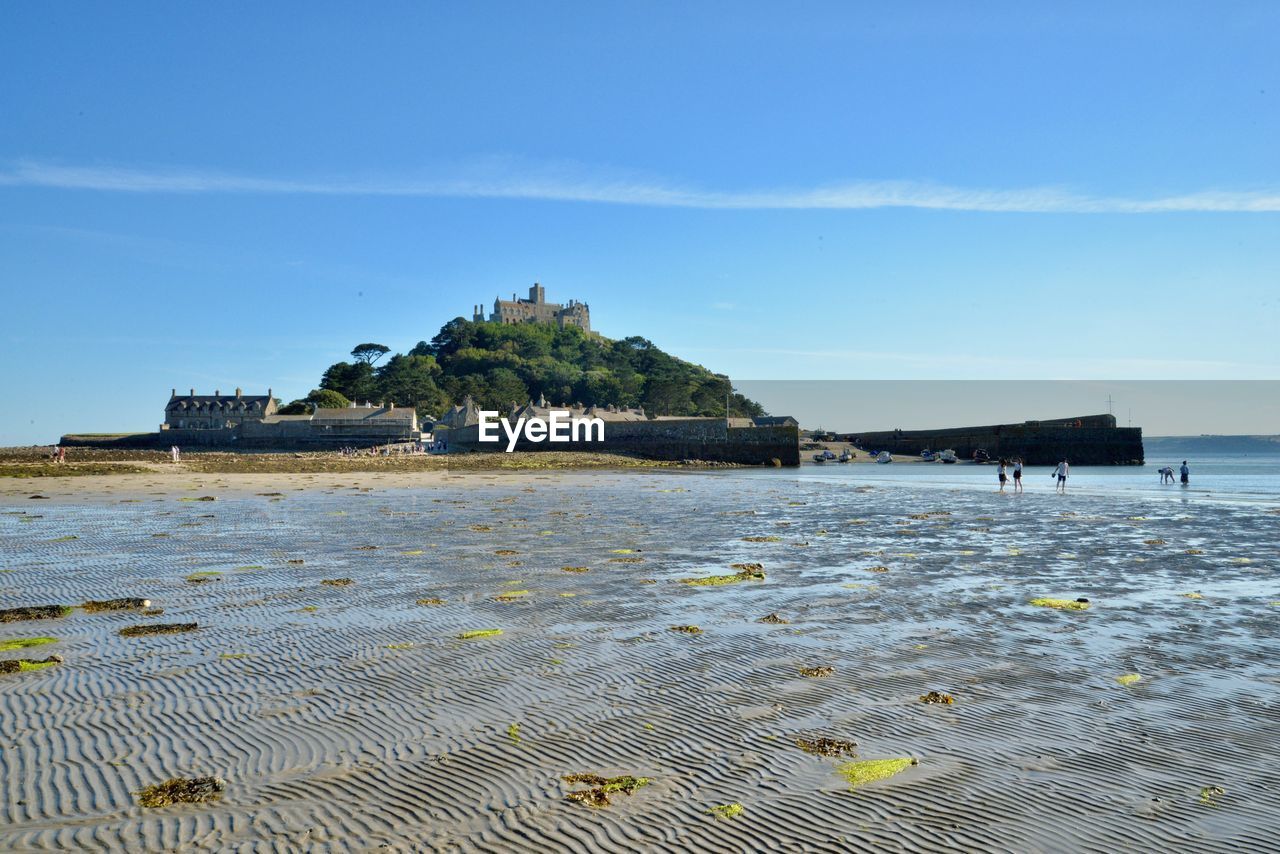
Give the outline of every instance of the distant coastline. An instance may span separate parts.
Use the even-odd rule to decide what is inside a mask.
[[[1145,440],[1148,456],[1177,455],[1195,456],[1200,455],[1235,454],[1280,455],[1280,435],[1201,435],[1197,436],[1148,436]]]

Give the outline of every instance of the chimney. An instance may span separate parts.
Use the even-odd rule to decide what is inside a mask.
[[[390,402],[388,407],[391,411],[395,409],[395,404],[393,400],[392,402]]]
[[[220,395],[220,391],[219,389],[215,389],[215,394],[214,392],[215,397],[218,397],[222,395]]]
[[[171,398],[176,397],[176,388],[171,388]]]
[[[268,393],[267,395],[269,399],[269,402],[272,398],[272,389],[270,388],[268,389]]]
[[[190,388],[190,397],[194,398],[195,394],[195,392],[194,388]]]
[[[238,399],[242,397],[242,390],[239,386],[235,390],[235,397]]]

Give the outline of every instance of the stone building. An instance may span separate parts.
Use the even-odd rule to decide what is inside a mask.
[[[269,388],[266,395],[244,395],[238,387],[233,395],[223,395],[217,390],[211,395],[196,395],[193,388],[187,396],[178,397],[175,389],[171,389],[171,397],[165,409],[165,421],[160,429],[220,429],[236,427],[248,421],[261,421],[268,416],[275,414],[278,408]]]
[[[566,304],[547,303],[545,299],[545,288],[536,282],[529,290],[528,299],[519,298],[513,293],[510,301],[495,298],[493,311],[488,320],[492,322],[512,324],[525,323],[537,323],[552,324],[562,327],[576,326],[586,332],[590,332],[590,318],[587,304],[571,300]],[[474,305],[473,310],[473,320],[480,323],[486,320],[482,305]]]

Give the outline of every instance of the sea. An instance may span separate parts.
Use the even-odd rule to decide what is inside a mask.
[[[1160,483],[1159,469],[1167,465],[1172,467],[1177,475],[1182,459],[1148,459],[1146,466],[1072,466],[1067,486],[1068,494],[1181,502],[1280,502],[1280,455],[1219,454],[1188,461],[1190,480],[1188,485]],[[838,463],[812,464],[806,462],[799,471],[800,478],[840,483],[854,481],[887,486],[896,484],[910,488],[967,491],[998,491],[998,466],[994,463],[919,464],[843,465]],[[1026,493],[1052,492],[1055,487],[1052,467],[1025,467],[1023,477]],[[1012,489],[1011,481],[1005,492]]]

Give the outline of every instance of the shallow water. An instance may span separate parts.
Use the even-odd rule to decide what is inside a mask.
[[[1047,473],[1021,497],[993,493],[994,467],[856,466],[769,471],[467,476],[446,487],[362,492],[348,486],[204,503],[148,498],[140,503],[8,505],[0,517],[1,607],[144,595],[166,610],[162,622],[199,621],[195,634],[124,640],[115,630],[144,620],[136,614],[76,614],[63,620],[0,624],[0,639],[51,633],[67,662],[52,670],[0,678],[0,848],[95,846],[138,848],[352,845],[475,850],[850,849],[996,848],[1021,851],[1264,848],[1276,830],[1280,717],[1273,663],[1280,648],[1280,503],[1263,489],[1219,489],[1209,465],[1193,468],[1194,488],[1149,489],[1155,470],[1077,470],[1069,496],[1053,495]],[[829,760],[796,749],[796,734],[856,739],[860,758],[916,757],[918,767],[851,793]],[[230,782],[220,804],[141,810],[130,792],[170,776],[211,773]],[[654,783],[600,811],[566,801],[560,775],[589,771],[650,776]],[[736,562],[763,562],[766,581],[697,588],[679,580],[729,572]],[[1035,596],[1090,599],[1088,612],[1058,612],[1027,604]],[[924,706],[917,698],[932,689],[956,695],[955,706]],[[706,810],[733,801],[746,807],[738,818],[718,821]],[[502,627],[503,636],[460,642],[458,633]],[[830,678],[801,678],[799,667],[833,665]],[[212,571],[219,580],[192,585],[187,574]],[[668,630],[689,623],[705,630],[695,637]],[[352,587],[323,587],[320,582],[350,576]],[[447,600],[436,608],[413,604],[426,595]],[[1128,688],[1114,680],[1127,672],[1143,678]],[[789,625],[756,622],[776,611]],[[1202,803],[1208,785],[1227,791]],[[505,604],[496,595],[529,591]]]

